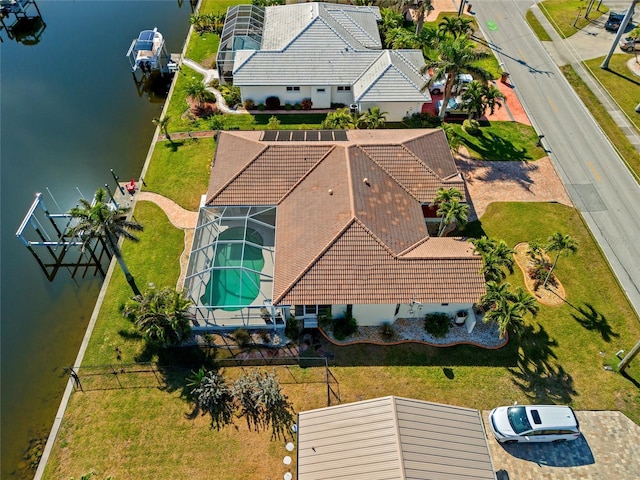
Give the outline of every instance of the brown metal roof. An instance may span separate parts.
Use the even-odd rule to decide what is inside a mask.
[[[298,458],[297,467],[299,480],[329,480],[333,479],[366,480],[445,480],[496,480],[480,413],[477,410],[391,396],[381,398],[303,412],[298,415]]]
[[[429,239],[420,202],[432,198],[439,186],[447,187],[451,184],[437,176],[436,170],[445,171],[442,166],[432,169],[430,164],[397,142],[411,143],[425,149],[419,139],[440,143],[447,138],[430,130],[347,131],[348,142],[262,141],[261,132],[220,132],[207,203],[211,205],[278,205],[273,299],[276,303],[291,304],[374,304],[405,303],[415,299],[425,303],[476,302],[484,292],[484,281],[480,273],[481,261],[469,244],[457,239]],[[449,170],[458,172],[447,147],[445,158],[437,161],[443,165],[450,162]],[[456,172],[449,180],[460,181],[463,190],[462,180]]]

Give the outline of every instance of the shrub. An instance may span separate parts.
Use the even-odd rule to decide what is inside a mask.
[[[392,326],[393,325],[389,322],[384,322],[380,327],[380,333],[384,339],[391,339],[395,337],[395,331]]]
[[[264,343],[269,343],[271,339],[271,335],[269,331],[267,330],[259,330],[258,334],[263,342]]]
[[[343,103],[331,103],[331,109],[335,109],[344,108],[346,105]]]
[[[258,104],[257,109],[260,111],[262,111],[266,110],[266,106],[265,105],[261,103],[262,104]]]
[[[251,337],[248,331],[244,329],[240,328],[235,331],[232,336],[236,343],[241,347],[245,347],[249,345],[250,343]]]
[[[286,323],[285,330],[285,334],[287,338],[295,340],[299,337],[300,331],[300,322],[295,316],[291,315]]]
[[[266,108],[270,110],[277,109],[281,106],[279,97],[275,96],[270,96],[265,100],[265,104]]]
[[[326,331],[327,330],[333,326],[331,310],[330,309],[326,309],[326,310],[318,315],[318,323],[319,327]]]
[[[209,120],[209,127],[213,130],[219,130],[223,129],[224,125],[224,119],[223,115],[219,112],[218,113],[213,115]]]
[[[478,121],[473,119],[466,119],[463,123],[462,127],[467,133],[471,135],[475,135],[479,134],[480,130],[480,125]]]
[[[285,106],[285,110],[289,111],[293,109],[293,105],[289,103],[286,103]]]
[[[295,103],[293,107],[294,109],[295,110],[301,110],[302,108],[301,104],[300,103],[296,103],[296,105]]]
[[[528,269],[528,275],[534,282],[534,290],[540,287],[548,277],[547,283],[551,285],[556,286],[556,279],[554,275],[549,276],[549,273],[551,270],[551,264],[545,261],[538,261],[533,266]]]
[[[256,105],[253,99],[246,99],[243,103],[243,107],[247,110],[249,110],[254,109]]]
[[[312,103],[311,99],[303,99],[301,103],[301,108],[304,110],[310,110],[312,107]]]
[[[214,78],[207,84],[211,87],[217,90],[221,89],[220,88],[220,83],[218,79]]]
[[[403,118],[403,123],[409,128],[434,128],[438,127],[442,125],[442,120],[437,116],[432,115],[428,113],[415,113],[411,115]]]
[[[434,313],[425,315],[425,330],[430,334],[437,338],[442,338],[448,333],[451,323],[450,319],[448,315],[444,313]]]
[[[347,313],[344,317],[336,319],[333,324],[333,333],[334,337],[338,340],[343,340],[350,335],[356,332],[357,328],[357,321],[352,315]]]

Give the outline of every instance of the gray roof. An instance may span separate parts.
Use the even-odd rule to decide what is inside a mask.
[[[495,480],[495,475],[480,414],[478,410],[390,396],[382,398],[308,411],[299,413],[298,426],[298,480],[327,480],[331,479],[368,480],[414,479],[419,480]]]
[[[432,101],[427,88],[423,93],[421,88],[426,85],[427,78],[420,74],[420,68],[425,65],[422,53],[418,50],[384,50],[377,59],[355,82],[353,86],[354,99],[356,102],[405,101],[409,102]]]
[[[288,46],[307,29],[314,24],[322,25],[325,37],[339,36],[345,45],[353,49],[381,49],[381,43],[376,21],[381,19],[378,7],[343,5],[314,2],[290,5],[274,6],[265,8],[265,19],[262,44],[262,50],[282,50]]]

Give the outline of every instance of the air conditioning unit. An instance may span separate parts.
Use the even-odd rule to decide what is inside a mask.
[[[359,104],[350,104],[349,108],[351,113],[359,113],[360,109],[360,108]]]

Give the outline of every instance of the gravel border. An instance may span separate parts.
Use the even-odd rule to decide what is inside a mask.
[[[452,324],[447,335],[441,338],[435,337],[424,330],[424,320],[419,318],[397,319],[391,326],[395,334],[390,338],[383,337],[380,326],[359,326],[356,332],[343,340],[336,340],[331,332],[319,329],[324,336],[332,343],[339,346],[358,344],[396,345],[409,342],[424,343],[432,346],[443,347],[466,344],[488,349],[500,349],[508,343],[508,335],[500,338],[497,324],[478,321],[470,334],[464,326]]]

